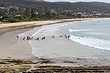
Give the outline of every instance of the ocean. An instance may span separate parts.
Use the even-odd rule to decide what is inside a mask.
[[[109,52],[110,48],[110,28],[109,30],[110,24],[110,19],[102,19],[104,20],[100,19],[102,20],[95,20],[87,21],[83,21],[75,23],[73,24],[75,24],[74,27],[69,27],[69,31],[74,34],[71,34],[71,40],[72,40],[79,43],[83,45],[85,45],[99,49],[106,50],[108,50]],[[82,38],[80,37],[83,36]],[[81,39],[78,39],[79,38]]]
[[[98,19],[96,20],[75,21],[73,22],[57,23],[57,24],[41,26],[39,29],[35,27],[34,31],[35,33],[30,36],[32,36],[34,37],[33,40],[31,40],[29,41],[32,48],[32,52],[35,56],[43,58],[64,58],[81,57],[88,57],[105,56],[109,56],[110,54],[110,19]],[[65,38],[64,35],[70,36],[70,38]],[[43,38],[45,35],[45,39],[43,40],[41,40],[42,36]],[[39,37],[40,39],[38,40],[35,39]],[[52,38],[52,36],[53,34],[55,38]],[[35,29],[37,29],[39,30],[36,31]],[[59,37],[62,36],[64,37]]]

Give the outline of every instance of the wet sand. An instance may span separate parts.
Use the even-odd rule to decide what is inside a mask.
[[[0,59],[22,59],[33,56],[31,51],[32,51],[31,47],[28,41],[19,41],[16,37],[17,35],[24,32],[28,30],[29,29],[24,29],[22,30],[18,30],[10,32],[5,33],[0,36]]]

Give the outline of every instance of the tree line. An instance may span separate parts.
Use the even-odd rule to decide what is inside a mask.
[[[31,9],[28,7],[26,7],[26,11],[22,14],[24,15],[16,16],[8,15],[4,15],[1,19],[0,17],[0,21],[5,22],[17,22],[30,21],[34,21],[47,20],[51,20],[60,19],[64,19],[69,18],[62,15],[54,13],[49,12],[41,13],[36,14],[34,10],[35,9]]]
[[[91,14],[95,11],[99,13],[101,13],[104,15],[100,16],[97,17],[110,17],[106,15],[103,14],[110,13],[110,5],[109,3],[93,2],[79,2],[75,3],[65,2],[47,2],[40,0],[42,1],[32,0],[0,0],[0,7],[5,7],[5,9],[1,9],[0,12],[0,16],[3,16],[0,20],[4,22],[17,22],[24,21],[39,20],[57,19],[72,18],[80,18],[84,16],[80,16],[82,15],[77,13],[79,12],[83,13],[86,12],[87,14]],[[16,15],[20,15],[21,16],[16,16]]]

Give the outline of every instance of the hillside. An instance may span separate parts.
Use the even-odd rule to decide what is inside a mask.
[[[47,12],[51,10],[52,9],[58,13],[60,13],[60,14],[66,10],[71,10],[73,12],[93,12],[94,11],[107,13],[108,11],[110,14],[110,4],[108,3],[94,2],[79,2],[75,3],[63,2],[51,2],[37,1],[35,3],[35,0],[0,0],[0,6],[2,6],[7,7],[12,5],[21,7],[25,7],[30,6],[28,7],[33,8],[37,11],[43,12]]]
[[[87,18],[104,17],[110,17],[110,5],[109,3],[95,2],[79,2],[75,3],[65,2],[46,2],[42,0],[0,0],[0,21],[5,22],[15,22],[30,21],[47,20],[55,19],[59,19],[76,18]]]

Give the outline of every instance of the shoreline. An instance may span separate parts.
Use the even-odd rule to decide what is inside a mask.
[[[41,27],[39,26],[54,24],[66,22],[81,21],[83,20],[81,19],[77,20],[71,19],[73,20],[69,20],[65,21],[63,20],[59,21],[61,20],[57,21],[58,20],[52,21],[40,21],[39,23],[39,21],[35,23],[36,22],[31,23],[33,22],[27,23],[27,22],[23,24],[21,24],[22,22],[18,24],[19,23],[13,23],[18,25],[11,25],[7,27],[5,26],[10,24],[1,24],[0,27],[0,41],[1,39],[0,44],[0,60],[3,59],[16,59],[25,60],[29,60],[33,61],[33,59],[35,60],[39,59],[33,55],[32,52],[32,48],[29,43],[29,41],[18,41],[16,38],[17,35],[21,33],[26,32],[31,30],[35,27]],[[47,60],[42,59],[44,60],[38,60],[40,61],[36,62],[38,64],[29,64],[29,66],[31,66],[33,68],[32,66],[55,66],[70,67],[78,67],[83,66],[81,67],[86,67],[101,66],[100,63],[103,63],[103,61],[106,62],[106,57],[105,60],[103,58],[101,62],[97,59],[91,59],[93,58],[88,59],[84,58],[74,58],[76,59],[72,61],[68,60],[65,60],[61,63],[50,62],[52,61],[47,59]],[[91,19],[82,19],[85,20],[93,20]],[[94,18],[97,19],[102,19],[100,18]],[[86,63],[87,62],[91,62],[90,63]],[[99,59],[101,60],[100,57]],[[105,19],[104,17],[103,19]],[[86,62],[84,63],[82,62]],[[109,63],[108,65],[110,65]],[[92,64],[93,63],[95,64]]]
[[[23,29],[27,29],[31,28],[38,27],[45,25],[49,25],[54,24],[68,22],[78,21],[89,20],[102,19],[110,19],[108,18],[78,18],[74,19],[64,19],[54,20],[40,21],[34,21],[24,22],[12,23],[0,24],[0,35],[7,32],[19,30]]]
[[[29,57],[34,57],[34,55],[32,53],[32,48],[30,44],[29,45],[29,41],[23,42],[25,41],[20,41],[19,43],[16,37],[17,35],[27,31],[31,30],[36,27],[40,27],[40,26],[53,24],[66,22],[70,22],[70,20],[68,21],[69,20],[64,21],[66,20],[61,20],[57,21],[59,20],[55,20],[53,21],[39,21],[27,22],[13,23],[11,25],[9,24],[1,24],[0,27],[0,41],[1,39],[0,44],[0,59],[27,59],[28,57],[28,54],[32,55],[30,56]],[[18,57],[15,57],[15,54],[18,52],[19,51],[19,53],[21,54],[16,55]],[[15,49],[13,48],[17,48],[15,47],[23,48],[21,49],[23,50],[19,49],[21,50],[17,49],[19,48]],[[24,51],[27,50],[28,49],[30,51],[26,52]],[[27,49],[24,48],[26,47],[24,46],[25,44],[26,46]],[[23,53],[27,54],[24,56]],[[18,51],[17,51],[15,50],[19,50]],[[21,45],[23,44],[24,44],[24,45]]]
[[[80,19],[67,19],[55,20],[51,21],[53,20],[45,21],[37,21],[27,22],[13,23],[11,25],[9,24],[1,24],[0,27],[0,40],[3,40],[0,42],[0,46],[1,50],[0,48],[1,52],[0,55],[0,59],[3,59],[2,57],[3,53],[7,54],[6,50],[7,51],[10,47],[11,49],[11,51],[9,49],[10,52],[13,51],[13,49],[15,54],[16,51],[16,50],[12,48],[16,46],[23,49],[24,51],[23,46],[25,48],[24,44],[25,46],[25,44],[26,43],[29,48],[30,46],[31,48],[28,49],[30,50],[31,49],[32,50],[32,47],[31,46],[28,41],[27,41],[24,43],[25,42],[21,41],[20,44],[16,38],[17,35],[24,32],[31,30],[35,27],[39,27],[44,25],[48,25],[60,23],[68,22],[79,21],[87,20],[102,19],[106,19],[104,18],[83,18],[85,19],[81,18],[82,19],[78,18]],[[23,58],[19,58],[21,56],[23,57],[21,54],[19,57],[15,58],[17,59],[18,58],[19,59],[23,59]],[[11,56],[15,55],[12,53],[10,53],[11,55]],[[32,53],[32,52],[30,54],[34,56]],[[6,58],[4,55],[4,59]],[[27,58],[25,57],[24,57],[24,59]],[[17,44],[18,45],[15,44],[16,42]],[[8,38],[11,37],[13,38]],[[24,45],[22,45],[23,43]],[[28,53],[30,52],[26,52]],[[24,53],[20,53],[22,54]],[[8,43],[9,42],[11,43]]]

